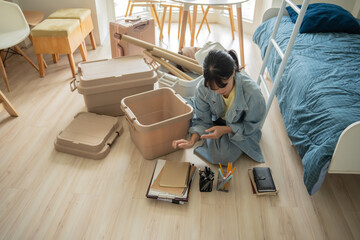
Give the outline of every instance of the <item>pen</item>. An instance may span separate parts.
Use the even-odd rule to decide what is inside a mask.
[[[219,167],[219,173],[222,179],[224,178],[224,177]]]
[[[182,201],[177,200],[173,199],[167,199],[161,198],[157,198],[157,200],[159,200],[173,203],[174,204],[184,204],[184,202]]]
[[[218,186],[217,190],[221,189],[232,177],[232,175],[231,175],[226,179]]]
[[[229,172],[225,177],[226,178],[228,178],[232,173],[233,175],[234,170],[235,172],[236,167]]]
[[[206,189],[207,189],[208,185],[209,187],[210,181],[207,181],[203,186],[201,189],[202,191]]]

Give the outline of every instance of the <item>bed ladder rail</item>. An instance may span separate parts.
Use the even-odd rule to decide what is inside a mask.
[[[289,57],[295,41],[297,35],[310,0],[304,0],[300,9],[290,0],[283,0],[277,16],[276,22],[271,36],[267,47],[265,55],[259,75],[257,82],[260,86],[263,82],[265,93],[267,98],[266,107],[266,113],[265,117],[263,121],[265,121],[267,115],[271,106],[274,97],[281,78]],[[278,29],[287,4],[293,8],[298,14],[298,17],[291,35],[288,45],[284,54],[275,40]],[[273,47],[274,47],[277,52],[282,60],[279,68],[276,75],[272,89],[269,92],[264,76],[264,74],[269,57]]]

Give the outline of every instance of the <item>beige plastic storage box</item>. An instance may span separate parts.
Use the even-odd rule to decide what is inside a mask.
[[[177,139],[186,138],[187,136],[190,120],[193,115],[193,108],[179,95],[169,88],[162,88],[126,97],[121,102],[121,107],[125,114],[129,127],[131,138],[142,154],[147,159],[153,159],[158,157],[175,151],[172,146],[172,141]]]
[[[135,55],[133,56],[127,56],[111,59],[107,59],[95,61],[91,61],[79,63],[78,70],[79,77],[78,92],[83,95],[85,103],[89,112],[113,116],[118,116],[123,115],[120,106],[120,102],[124,97],[138,93],[154,89],[154,84],[158,79],[155,71],[146,63],[144,58],[140,55]]]
[[[86,112],[81,112],[76,115],[73,120],[64,130],[60,132],[54,144],[57,151],[59,151],[88,158],[97,159],[102,159],[109,153],[111,145],[122,132],[123,130],[118,118]]]

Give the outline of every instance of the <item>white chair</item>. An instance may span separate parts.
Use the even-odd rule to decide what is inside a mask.
[[[3,93],[2,93],[0,89],[0,112],[4,110],[6,110],[10,115],[14,117],[18,117],[19,116],[17,112],[13,106]]]
[[[27,22],[19,6],[16,4],[4,1],[0,1],[0,49],[1,53],[0,66],[8,92],[10,89],[3,61],[5,61],[11,47],[14,47],[15,52],[20,54],[38,71],[39,71],[38,67],[31,61],[17,45],[29,36],[30,30]],[[4,49],[6,49],[6,54],[4,54]]]

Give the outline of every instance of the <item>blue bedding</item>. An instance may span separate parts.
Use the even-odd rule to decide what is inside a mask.
[[[304,183],[310,195],[314,194],[320,187],[323,182],[338,139],[343,130],[352,123],[360,120],[360,34],[334,33],[316,33],[314,34],[298,34],[295,43],[276,93],[280,108],[288,134],[302,160],[304,168]],[[276,19],[275,17],[259,25],[253,36],[253,40],[260,48],[263,59]],[[276,41],[284,53],[294,26],[289,17],[283,16],[276,38]],[[267,65],[271,77],[273,81],[281,60],[274,48]]]

